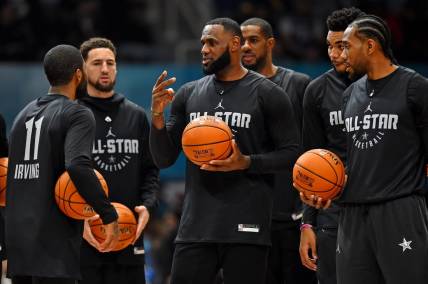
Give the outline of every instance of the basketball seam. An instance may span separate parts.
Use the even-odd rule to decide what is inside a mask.
[[[68,185],[71,180],[70,176],[66,183],[66,187],[65,185],[63,192],[63,197],[62,201],[63,206],[61,207],[63,210],[64,214],[68,216],[66,206],[65,199]],[[60,189],[62,188],[61,185],[61,177],[60,180]]]
[[[299,182],[298,181],[294,183],[298,184],[297,185],[301,186],[303,190],[308,191],[315,193],[324,193],[332,191],[332,190],[336,188],[334,187],[340,187],[336,185],[334,185],[329,189],[328,190],[320,191],[312,190],[304,186]]]
[[[211,145],[219,143],[228,142],[226,141],[231,141],[231,139],[226,139],[228,140],[225,140],[213,142],[201,144],[184,144],[181,146],[185,147],[200,146]]]
[[[182,135],[183,135],[189,131],[195,128],[204,127],[209,127],[216,128],[226,133],[228,137],[230,137],[231,140],[232,138],[230,134],[229,136],[229,132],[220,127],[209,125],[198,125],[194,126],[184,131]],[[226,125],[227,127],[227,124]]]
[[[313,154],[318,156],[327,162],[327,163],[333,171],[336,177],[336,182],[333,182],[325,178],[322,178],[336,185],[339,180],[339,178],[334,167],[330,164],[329,160],[326,159],[322,156],[315,152],[309,152],[307,153]],[[343,168],[343,165],[342,166]]]
[[[228,150],[229,152],[230,147],[231,149],[231,144],[230,142],[227,148],[218,158],[222,157]]]
[[[76,191],[71,194],[70,196],[70,200],[68,200],[68,204],[71,210],[78,215],[82,217],[90,217],[95,215],[96,214],[94,211],[92,215],[88,215],[83,212],[77,210],[70,205],[73,204],[85,204],[89,206],[91,206],[86,202],[82,203],[78,202],[72,202],[71,199],[74,194],[79,194],[76,189]]]
[[[297,165],[311,173],[327,182],[333,185],[334,186],[342,187],[342,186],[335,183],[323,177],[309,169],[308,169],[300,164],[298,163],[296,163]]]
[[[231,147],[230,144],[231,146],[230,142],[226,151],[225,151],[220,155],[216,156],[216,158],[212,158],[208,160],[202,160],[190,159],[189,157],[189,160],[200,163],[207,162],[212,161],[210,160],[215,160],[215,159],[220,157]],[[215,143],[212,144],[223,143],[231,140],[226,140],[228,141],[224,141]]]
[[[59,200],[67,201],[68,203],[79,204],[87,204],[87,202],[83,202],[73,201],[61,198],[61,197],[55,194],[55,196],[59,198]]]

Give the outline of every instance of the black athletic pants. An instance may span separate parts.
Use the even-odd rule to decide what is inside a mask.
[[[319,284],[337,284],[336,273],[336,258],[337,228],[320,228],[316,231],[317,251],[318,258],[317,263],[317,276]]]
[[[217,274],[221,268],[222,272],[224,284],[264,284],[266,277],[266,267],[268,250],[267,246],[240,244],[197,243],[178,243],[175,248],[172,269],[171,284],[213,284]]]
[[[299,224],[297,223],[292,227],[288,221],[288,225],[281,226],[280,222],[273,222],[272,226],[271,237],[272,246],[269,250],[267,280],[267,284],[316,284],[316,276],[314,272],[304,267],[301,263],[299,252],[300,235]]]
[[[145,284],[145,276],[144,265],[127,266],[115,264],[105,264],[98,266],[87,266],[81,267],[82,280],[78,282],[81,284],[118,284],[122,283],[131,284]]]
[[[14,276],[16,277],[12,277],[12,284],[77,284],[77,280],[73,279],[65,278],[49,278],[41,277],[21,276]]]
[[[375,284],[379,283],[394,284],[426,284],[428,280],[428,269],[427,265],[428,251],[428,218],[425,197],[413,195],[407,197],[372,205],[346,205],[341,212],[339,220],[338,245],[336,254],[337,260],[337,275],[339,284],[357,284],[366,283]]]

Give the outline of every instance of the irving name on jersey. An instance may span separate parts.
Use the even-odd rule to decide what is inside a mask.
[[[17,164],[15,165],[14,176],[15,179],[35,179],[39,178],[39,163],[35,163],[31,164]]]

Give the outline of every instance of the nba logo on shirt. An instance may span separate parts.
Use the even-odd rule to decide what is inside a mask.
[[[260,229],[259,230],[259,225],[255,224],[238,224],[238,231],[241,232],[245,232],[258,233]]]

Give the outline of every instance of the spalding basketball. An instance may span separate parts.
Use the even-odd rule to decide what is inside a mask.
[[[66,171],[58,178],[55,188],[55,199],[57,204],[62,212],[70,218],[82,220],[91,217],[97,213],[93,209],[83,198],[78,192],[67,171]],[[100,182],[103,189],[108,197],[108,187],[106,182],[102,175],[98,171],[94,170]]]
[[[335,198],[342,190],[345,182],[345,171],[343,163],[338,156],[330,151],[322,149],[312,149],[301,155],[296,162],[293,169],[293,181],[294,185],[299,191],[304,193],[308,197],[314,195],[326,200]]]
[[[5,206],[6,200],[6,192],[7,176],[8,162],[8,158],[6,157],[2,158],[0,158],[0,206]]]
[[[113,251],[116,251],[124,249],[134,241],[137,227],[137,223],[135,217],[133,213],[129,208],[122,204],[113,202],[111,204],[114,206],[118,214],[119,236],[119,240]],[[101,243],[106,239],[106,235],[104,226],[100,218],[93,221],[89,221],[91,231],[96,240]]]
[[[184,153],[188,159],[197,165],[201,165],[212,160],[219,160],[227,158],[230,154],[232,149],[231,139],[232,141],[232,133],[228,125],[219,118],[212,116],[201,116],[191,121],[186,127],[183,132],[182,139],[182,147]]]

